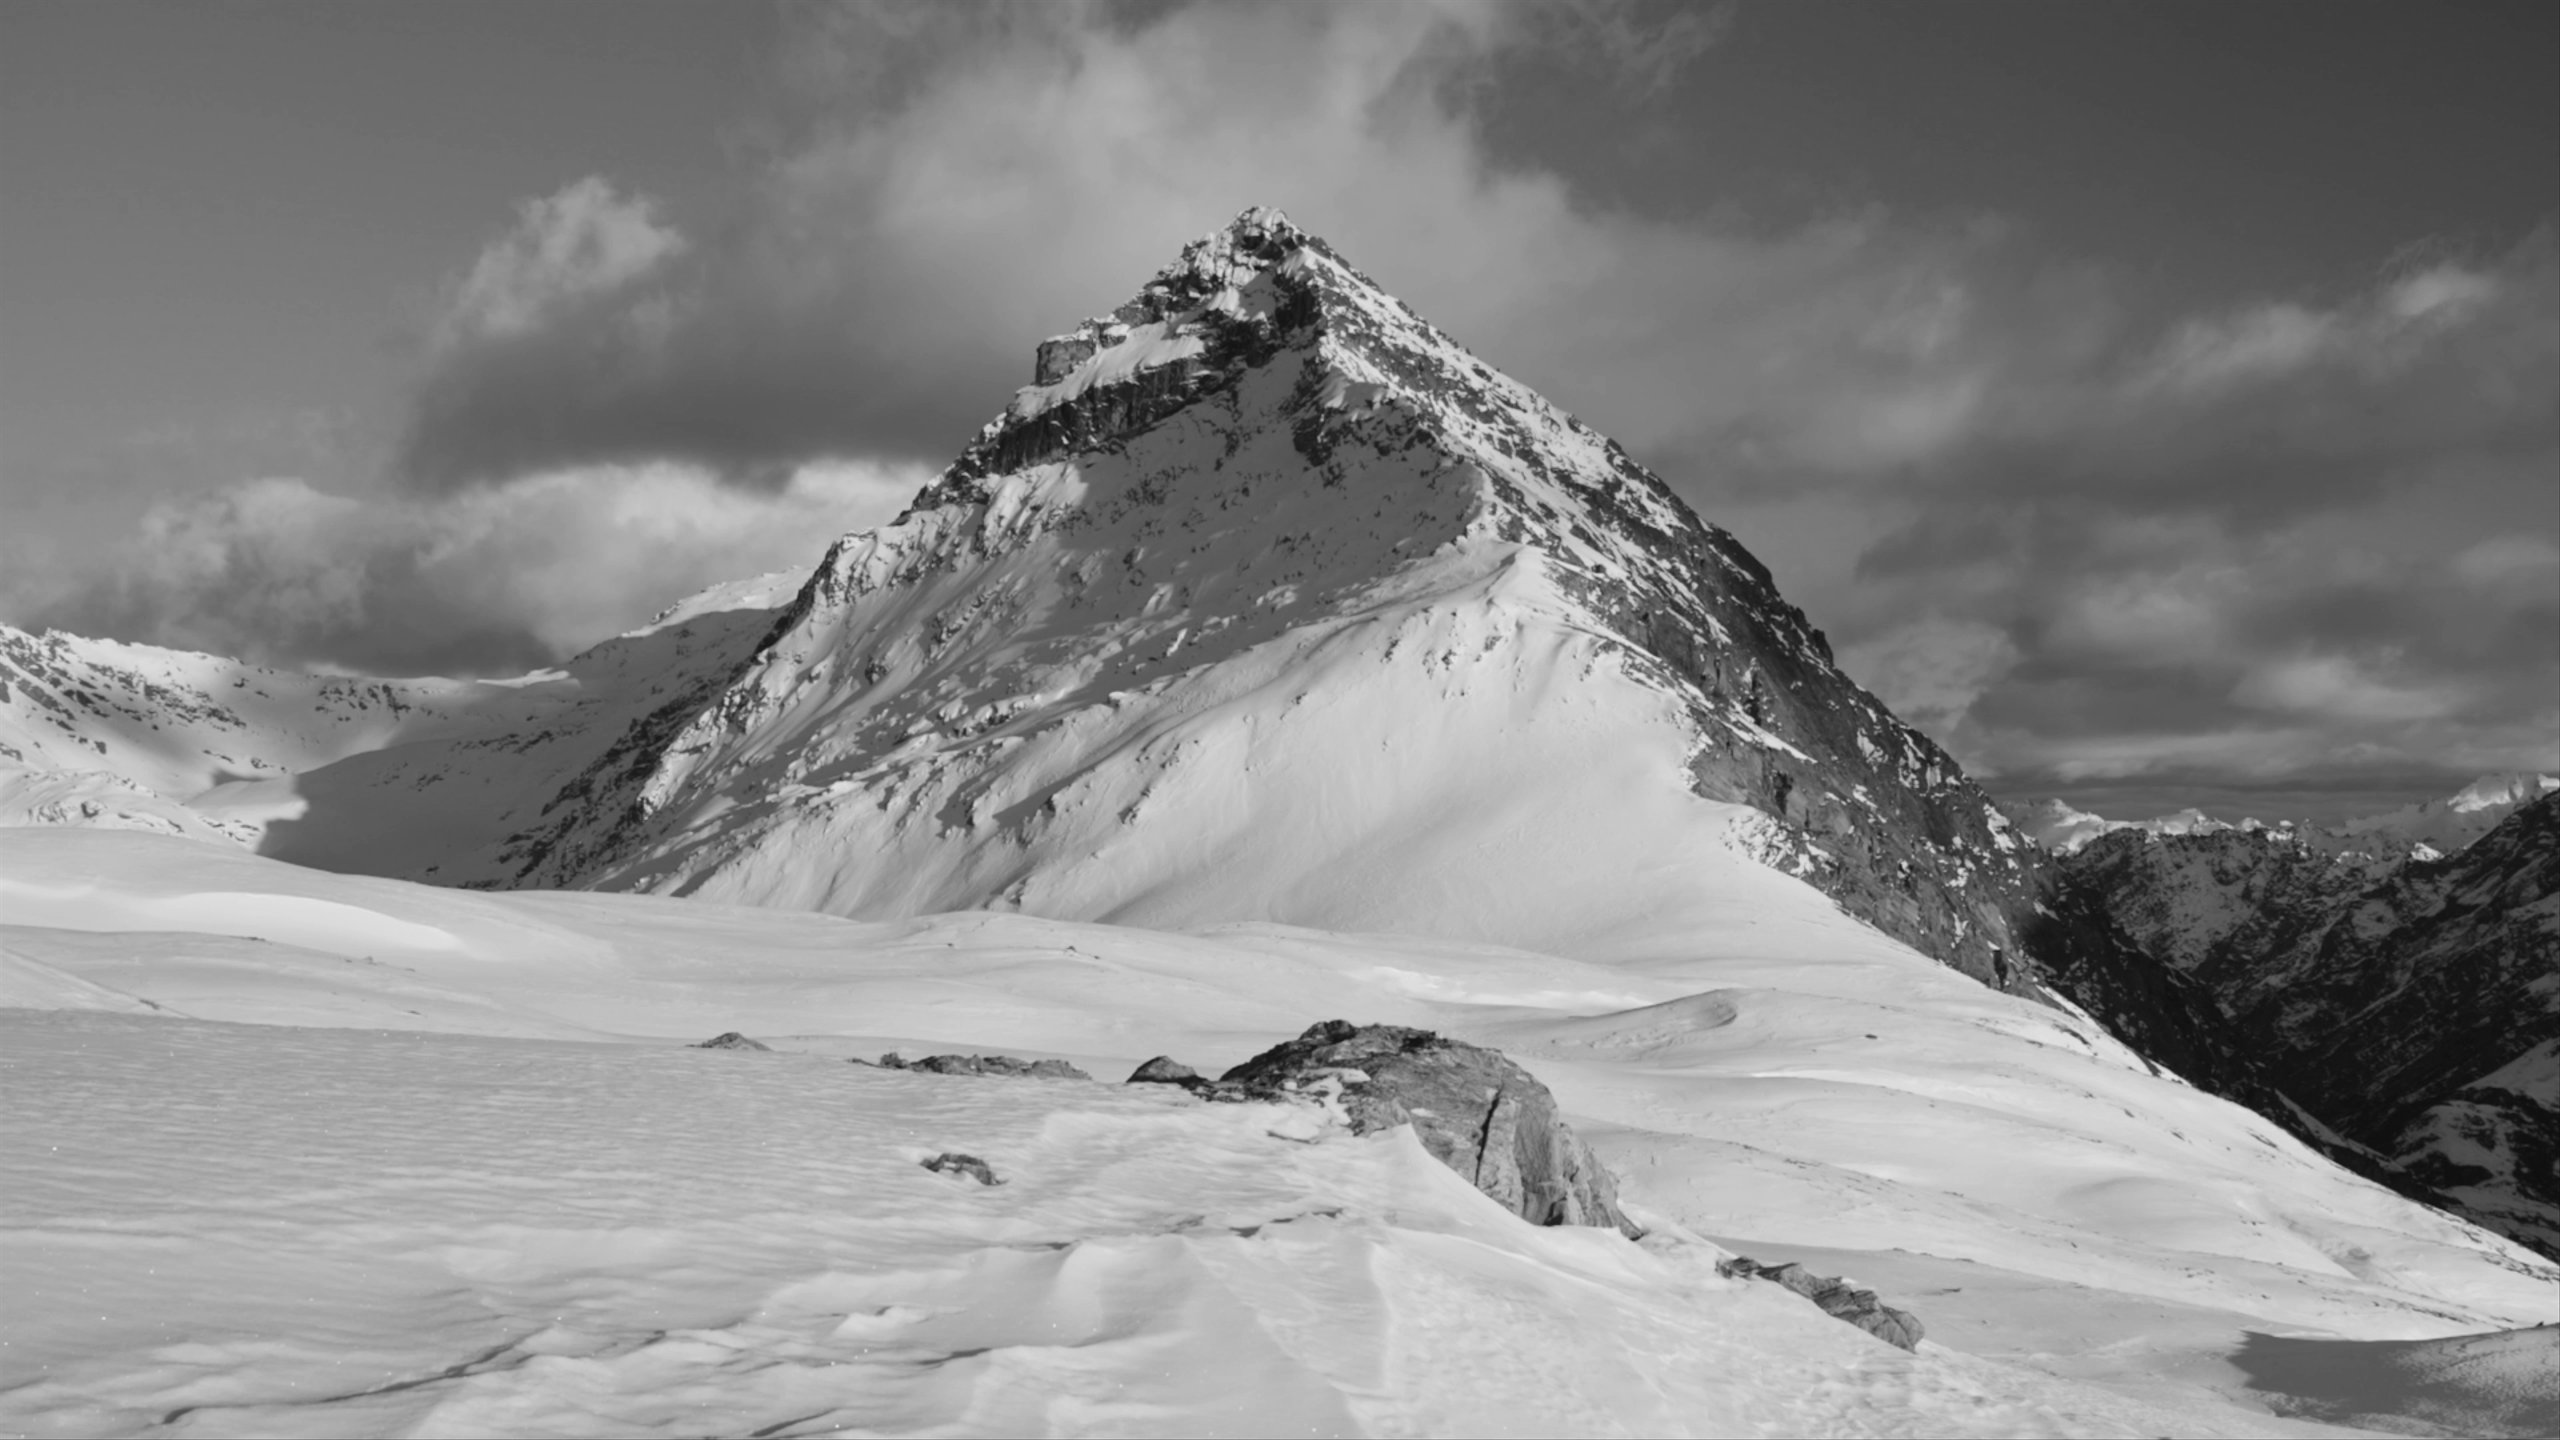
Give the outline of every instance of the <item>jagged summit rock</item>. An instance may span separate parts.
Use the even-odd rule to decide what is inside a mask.
[[[1037,346],[1032,378],[895,524],[840,540],[735,674],[637,721],[504,846],[506,884],[636,887],[870,917],[983,906],[1169,926],[1265,918],[1335,928],[1454,933],[1549,949],[1581,944],[1629,915],[1696,911],[1722,856],[1740,852],[1820,887],[1856,916],[1990,983],[2026,986],[2011,925],[2032,903],[2031,851],[1947,756],[1838,671],[1824,639],[1731,535],[1706,523],[1623,449],[1477,358],[1277,211],[1254,209],[1188,247],[1125,303]]]

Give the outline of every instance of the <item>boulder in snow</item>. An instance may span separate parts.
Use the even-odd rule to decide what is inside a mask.
[[[1005,1183],[995,1173],[987,1162],[975,1156],[958,1152],[943,1152],[920,1162],[923,1168],[938,1174],[953,1174],[975,1179],[985,1186],[996,1186]]]
[[[1028,1061],[1005,1055],[971,1055],[943,1054],[908,1060],[895,1051],[881,1057],[879,1065],[883,1068],[951,1075],[980,1075],[1019,1078],[1090,1080],[1090,1075],[1067,1062],[1051,1059]]]
[[[725,1032],[715,1037],[688,1047],[715,1050],[770,1051],[771,1047],[750,1038],[739,1032]]]
[[[1897,1347],[1913,1351],[1926,1332],[1922,1323],[1910,1313],[1881,1303],[1874,1291],[1854,1287],[1841,1278],[1817,1275],[1792,1262],[1766,1266],[1742,1256],[1720,1263],[1717,1269],[1725,1275],[1769,1280],[1813,1302],[1827,1314],[1859,1328]]]
[[[1167,1056],[1157,1056],[1143,1063],[1127,1078],[1126,1084],[1165,1084],[1179,1086],[1187,1090],[1198,1091],[1208,1088],[1210,1083],[1195,1071]]]
[[[1611,1226],[1633,1237],[1640,1232],[1616,1206],[1614,1177],[1561,1119],[1547,1087],[1499,1052],[1410,1027],[1353,1024],[1333,1019],[1224,1073],[1213,1092],[1240,1091],[1239,1098],[1267,1099],[1335,1090],[1356,1134],[1412,1124],[1425,1149],[1519,1216],[1535,1224]]]

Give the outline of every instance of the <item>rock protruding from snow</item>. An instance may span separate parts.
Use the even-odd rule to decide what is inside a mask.
[[[1062,1060],[1048,1059],[1028,1061],[1008,1055],[977,1055],[941,1054],[910,1060],[894,1051],[883,1056],[877,1064],[882,1068],[948,1075],[972,1075],[1016,1078],[1090,1080],[1091,1076],[1079,1068]]]
[[[943,1152],[919,1162],[923,1168],[938,1174],[950,1174],[977,1180],[982,1185],[992,1187],[1005,1183],[987,1162],[973,1155],[957,1152]]]
[[[1499,1052],[1410,1027],[1354,1024],[1332,1019],[1227,1071],[1218,1081],[1256,1099],[1336,1094],[1355,1134],[1412,1124],[1426,1150],[1511,1211],[1534,1224],[1608,1226],[1634,1237],[1641,1232],[1617,1207],[1615,1178],[1561,1119],[1549,1089]]]
[[[1719,1272],[1731,1276],[1767,1280],[1809,1300],[1826,1313],[1904,1350],[1915,1350],[1926,1329],[1915,1315],[1882,1303],[1874,1291],[1856,1287],[1840,1277],[1817,1275],[1794,1261],[1768,1266],[1742,1256],[1718,1263]]]
[[[772,1047],[735,1031],[723,1033],[713,1038],[690,1047],[709,1050],[723,1050],[769,1052]]]
[[[1210,1082],[1189,1067],[1166,1056],[1157,1056],[1141,1064],[1124,1083],[1133,1084],[1167,1084],[1195,1090],[1206,1087]]]

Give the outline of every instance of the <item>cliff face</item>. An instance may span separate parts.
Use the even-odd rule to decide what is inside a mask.
[[[2189,1078],[2248,1100],[2248,1085],[2271,1087],[2284,1102],[2252,1101],[2281,1120],[2288,1105],[2366,1155],[2369,1167],[2547,1253],[2560,1254],[2560,1185],[2552,1171],[2560,1096],[2560,794],[2543,793],[2457,853],[2431,859],[2333,855],[2270,831],[2157,836],[2122,831],[2097,839],[2056,866],[2052,953],[2077,953],[2092,985],[2124,991],[2119,1010],[2157,1015],[2185,1005],[2195,1034],[2213,1036]],[[2172,1043],[2154,1043],[2146,1053],[2179,1069]],[[2139,1000],[2134,976],[2174,1002]]]
[[[638,886],[875,915],[994,904],[1082,918],[1297,919],[1402,928],[1427,918],[1379,896],[1349,909],[1309,904],[1320,855],[1372,857],[1352,889],[1398,868],[1422,896],[1456,896],[1465,859],[1548,888],[1590,883],[1591,836],[1668,895],[1684,840],[1647,847],[1648,814],[1672,815],[1819,887],[1860,918],[1989,983],[2026,987],[2011,919],[2033,904],[2033,852],[1949,758],[1836,669],[1825,641],[1732,536],[1704,522],[1624,450],[1477,359],[1282,216],[1259,210],[1193,245],[1128,303],[1040,346],[1033,379],[895,525],[842,540],[727,686],[668,706],[553,802],[553,818],[512,841],[510,884]],[[1578,802],[1563,779],[1610,756],[1643,780],[1589,774]],[[1251,778],[1285,773],[1326,794],[1276,797]],[[1542,817],[1502,800],[1533,791],[1558,797]],[[1613,822],[1607,804],[1640,782],[1645,797]],[[1499,832],[1470,827],[1491,809],[1511,816]]]

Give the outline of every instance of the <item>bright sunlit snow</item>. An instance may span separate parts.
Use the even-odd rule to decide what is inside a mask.
[[[2552,1269],[2493,1238],[2352,1179],[2247,1112],[2166,1079],[2074,1017],[1987,991],[1854,924],[1795,881],[1741,867],[1755,915],[1603,964],[1445,941],[1232,926],[1184,934],[971,913],[881,925],[616,894],[478,895],[298,870],[216,844],[124,832],[0,831],[5,964],[7,1329],[0,1426],[44,1434],[653,1433],[2294,1433],[2232,1359],[2258,1334],[2378,1341],[2457,1335],[2549,1321]],[[1156,1052],[1211,1069],[1333,1016],[1424,1025],[1505,1048],[1546,1081],[1615,1169],[1650,1239],[1522,1225],[1396,1133],[1356,1140],[1311,1109],[1217,1105],[1110,1083]],[[1849,1274],[1921,1314],[1935,1338],[1906,1356],[1771,1287],[1716,1278],[1724,1250]],[[1062,1056],[1098,1083],[893,1074],[842,1063],[891,1048]],[[945,1150],[981,1156],[1005,1183],[992,1189],[917,1164]],[[682,1044],[735,1028],[777,1045],[778,1054],[689,1051]]]

